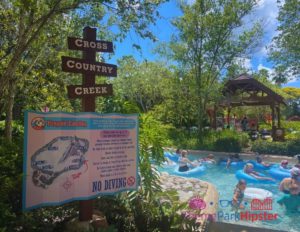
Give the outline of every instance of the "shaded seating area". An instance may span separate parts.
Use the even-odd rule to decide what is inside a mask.
[[[249,106],[269,106],[271,110],[272,122],[272,134],[273,140],[283,140],[284,136],[284,131],[281,127],[280,116],[280,105],[286,105],[284,98],[262,83],[255,79],[249,74],[241,74],[241,75],[233,79],[228,80],[224,85],[223,94],[223,98],[215,108],[213,124],[213,127],[216,128],[216,112],[217,108],[221,107],[227,109],[227,120],[230,121],[230,115],[232,108],[236,107]],[[277,118],[277,122],[276,124],[275,118]]]

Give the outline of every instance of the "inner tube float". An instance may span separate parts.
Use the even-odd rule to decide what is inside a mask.
[[[259,180],[252,176],[244,172],[244,170],[238,170],[235,175],[238,180],[243,179],[248,183],[266,184],[276,183],[274,181],[268,180]],[[265,176],[264,174],[260,173],[258,174],[263,177],[264,176]]]
[[[174,170],[174,174],[179,176],[188,177],[194,177],[199,176],[203,174],[204,174],[204,173],[206,169],[204,165],[203,167],[203,165],[192,168],[187,171],[183,172],[178,171],[179,167],[179,165],[177,165]]]
[[[165,161],[162,163],[162,167],[166,168],[171,167],[173,167],[177,165],[177,163],[171,160],[167,161]]]
[[[235,161],[230,163],[230,167],[239,168],[243,168],[246,163],[247,162],[241,161],[237,161],[237,162]],[[226,166],[227,165],[227,161],[221,161],[219,164],[222,166]]]
[[[264,189],[258,188],[251,188],[247,187],[244,192],[244,199],[253,200],[251,199],[256,199],[263,200],[267,198],[272,198],[273,194],[269,191]]]
[[[291,177],[290,170],[291,169],[285,169],[278,167],[274,167],[267,171],[274,179],[282,181],[281,180],[285,178]]]
[[[206,160],[204,157],[203,159],[199,159],[201,160],[197,161],[205,165],[210,165],[215,164],[215,162],[210,160]]]
[[[275,166],[272,164],[271,165],[266,167],[267,166],[262,165],[261,163],[257,163],[256,161],[251,160],[247,163],[252,163],[254,167],[254,169],[261,170],[268,170],[273,167]]]
[[[164,157],[171,159],[170,160],[174,162],[178,162],[179,156],[175,154],[173,154],[169,152],[164,152]]]

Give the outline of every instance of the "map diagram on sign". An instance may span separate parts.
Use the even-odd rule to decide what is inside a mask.
[[[34,154],[31,159],[31,166],[33,170],[32,180],[35,186],[46,188],[53,183],[54,180],[63,173],[74,170],[80,169],[85,162],[84,154],[88,151],[89,146],[89,142],[87,139],[79,138],[75,136],[61,136],[55,138],[44,146],[37,150]]]

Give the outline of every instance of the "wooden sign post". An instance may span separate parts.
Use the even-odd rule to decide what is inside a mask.
[[[98,75],[114,77],[117,76],[117,66],[100,62],[96,62],[96,52],[113,52],[113,47],[112,42],[102,41],[96,40],[96,28],[85,27],[83,31],[83,38],[68,38],[68,48],[74,50],[79,50],[83,51],[81,59],[69,57],[62,57],[62,70],[67,72],[76,73],[82,73],[82,86],[78,85],[74,85],[68,86],[68,94],[69,98],[82,98],[82,112],[95,112],[96,105],[95,104],[95,98],[98,96],[112,96],[112,85],[105,84],[99,85],[95,85],[95,76]],[[79,221],[88,221],[92,219],[93,211],[93,200],[84,200],[79,202]]]

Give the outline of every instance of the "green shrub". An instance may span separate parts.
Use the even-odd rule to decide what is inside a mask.
[[[24,133],[24,129],[23,122],[17,121],[13,121],[12,124],[12,135],[14,138],[21,137],[22,137]],[[4,136],[5,122],[6,121],[0,121],[0,136]]]
[[[218,138],[214,145],[216,151],[231,152],[240,152],[242,148],[240,144],[238,139],[236,138],[220,138],[219,140]]]
[[[219,132],[215,132],[217,138],[214,144],[213,149],[217,151],[232,152],[239,152],[244,148],[248,146],[249,138],[248,134],[246,133],[233,131],[231,130],[224,130]]]
[[[182,129],[177,129],[173,128],[169,130],[169,136],[173,142],[173,146],[182,148],[186,149],[203,150],[229,151],[236,152],[242,151],[240,150],[249,146],[249,135],[246,133],[229,130],[217,131],[212,130],[203,132],[200,138],[199,138],[197,133]]]
[[[294,132],[287,134],[285,137],[286,140],[300,140],[300,131],[294,131]]]
[[[300,148],[300,140],[288,140],[284,142],[276,142],[260,140],[256,140],[258,141],[253,142],[252,147],[252,151],[261,153],[266,154],[270,154],[285,155],[292,156],[298,154],[299,154]]]
[[[282,127],[288,130],[299,131],[300,131],[300,122],[298,121],[283,121],[282,123]]]

